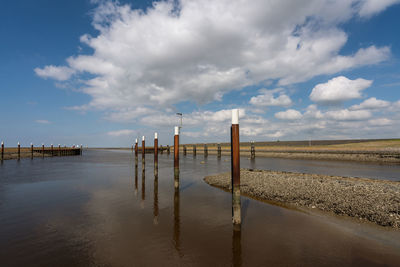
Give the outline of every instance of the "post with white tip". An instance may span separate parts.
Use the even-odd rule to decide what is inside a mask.
[[[241,222],[241,214],[240,191],[240,159],[239,136],[239,109],[233,109],[232,112],[231,140],[231,168],[232,190],[232,220],[234,225],[240,226]]]
[[[17,149],[18,153],[18,160],[20,160],[20,144],[18,141],[18,151]]]
[[[156,132],[154,136],[154,174],[156,178],[158,175],[158,133]]]
[[[4,143],[2,140],[1,145],[1,162],[3,162],[4,158]]]
[[[142,173],[146,172],[145,171],[145,136],[142,136]]]
[[[138,165],[138,140],[136,137],[134,150],[135,154],[135,168],[137,171]]]
[[[175,189],[179,188],[179,126],[175,126],[174,145],[174,183]]]

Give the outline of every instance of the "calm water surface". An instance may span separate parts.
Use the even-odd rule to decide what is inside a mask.
[[[400,232],[337,217],[309,214],[263,203],[242,196],[242,211],[243,223],[241,231],[235,231],[231,224],[231,194],[209,186],[203,182],[204,176],[230,170],[230,163],[227,157],[217,160],[215,156],[204,157],[181,156],[180,190],[175,192],[173,182],[173,155],[159,155],[159,178],[154,177],[152,155],[146,155],[146,168],[143,173],[139,158],[139,168],[136,174],[132,154],[127,151],[85,151],[84,156],[13,161],[5,161],[0,167],[0,266],[187,266],[285,266],[289,265],[306,266],[332,266],[377,265],[400,266]],[[335,175],[367,177],[381,179],[399,180],[400,166],[350,163],[259,158],[252,162],[242,157],[241,167],[305,172]]]

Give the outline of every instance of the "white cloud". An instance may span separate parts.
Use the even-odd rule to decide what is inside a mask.
[[[58,66],[48,65],[50,66],[46,66],[43,68],[35,68],[34,70],[37,75],[43,78],[51,78],[60,81],[64,81],[69,79],[75,72],[75,70],[69,67],[62,66]]]
[[[364,101],[360,104],[358,105],[354,105],[349,108],[349,110],[354,110],[371,109],[380,109],[385,108],[390,106],[390,102],[382,100],[376,99],[375,96]]]
[[[36,123],[43,124],[50,124],[51,122],[47,120],[35,120]]]
[[[313,105],[309,105],[306,109],[306,112],[304,113],[304,117],[308,118],[317,119],[322,119],[324,117],[323,113],[319,110],[315,104],[311,104]]]
[[[351,111],[347,109],[343,109],[341,110],[337,110],[329,111],[325,113],[326,117],[334,120],[341,121],[354,121],[365,120],[371,118],[372,116],[371,112],[367,110],[357,110]]]
[[[135,130],[123,129],[124,130],[120,130],[107,132],[107,135],[115,137],[126,136],[133,136],[136,132]]]
[[[377,119],[372,119],[368,121],[369,124],[373,126],[386,126],[391,125],[393,124],[393,120],[385,118],[375,118]]]
[[[82,81],[83,92],[91,96],[91,101],[87,107],[109,111],[107,118],[118,121],[127,117],[131,121],[136,115],[134,109],[150,107],[161,111],[183,101],[192,101],[200,104],[215,100],[220,100],[225,93],[248,86],[275,80],[284,85],[305,81],[317,75],[336,73],[350,68],[382,62],[388,58],[391,50],[387,47],[365,47],[346,55],[339,53],[347,41],[347,35],[340,27],[345,22],[355,16],[360,8],[367,10],[367,3],[361,5],[359,1],[304,0],[294,1],[273,1],[255,0],[251,2],[223,0],[189,0],[158,2],[144,12],[132,9],[128,6],[104,0],[95,2],[99,5],[93,12],[93,25],[99,32],[98,36],[83,35],[80,41],[94,50],[93,54],[72,56],[67,59],[67,66],[56,67],[51,65],[34,69],[39,76],[63,81],[72,78]],[[284,94],[270,101],[271,105],[275,103],[289,105],[290,98]],[[252,102],[263,103],[260,99],[255,98]],[[380,11],[376,7],[370,10]]]
[[[361,16],[367,16],[367,17],[375,14],[384,10],[391,5],[395,4],[396,3],[400,3],[400,0],[362,0],[360,1],[361,7],[358,14]]]
[[[285,94],[283,89],[279,89],[271,90],[262,89],[258,91],[261,93],[261,94],[251,98],[249,102],[251,104],[258,107],[279,106],[290,106],[292,103],[292,99],[291,101],[290,97]],[[279,96],[275,97],[273,95],[279,92]]]
[[[288,110],[280,112],[275,113],[275,117],[282,120],[297,120],[302,118],[302,114],[298,111],[293,109],[288,109]]]
[[[355,80],[351,80],[343,76],[339,76],[330,80],[326,83],[322,83],[315,86],[310,94],[310,98],[312,101],[324,104],[333,104],[352,99],[361,98],[362,96],[361,91],[371,86],[372,81],[359,78]]]

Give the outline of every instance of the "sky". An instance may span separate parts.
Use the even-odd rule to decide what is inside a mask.
[[[400,0],[300,0],[294,1],[270,0],[237,1],[219,0],[132,1],[86,0],[13,0],[0,3],[0,139],[8,146],[36,144],[82,144],[92,147],[116,147],[131,146],[135,139],[144,135],[151,146],[155,131],[159,133],[159,144],[173,144],[174,125],[179,124],[178,112],[183,114],[180,143],[228,142],[231,116],[231,109],[238,108],[240,112],[240,141],[258,141],[381,138],[400,138],[400,118]]]

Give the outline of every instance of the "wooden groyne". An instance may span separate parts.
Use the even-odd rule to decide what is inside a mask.
[[[0,155],[0,161],[12,159],[31,158],[38,157],[71,156],[82,155],[82,147],[60,147],[62,146],[55,147],[51,146],[46,148],[43,144],[41,147],[35,147],[32,145],[29,147],[4,147],[4,143],[1,148]]]

